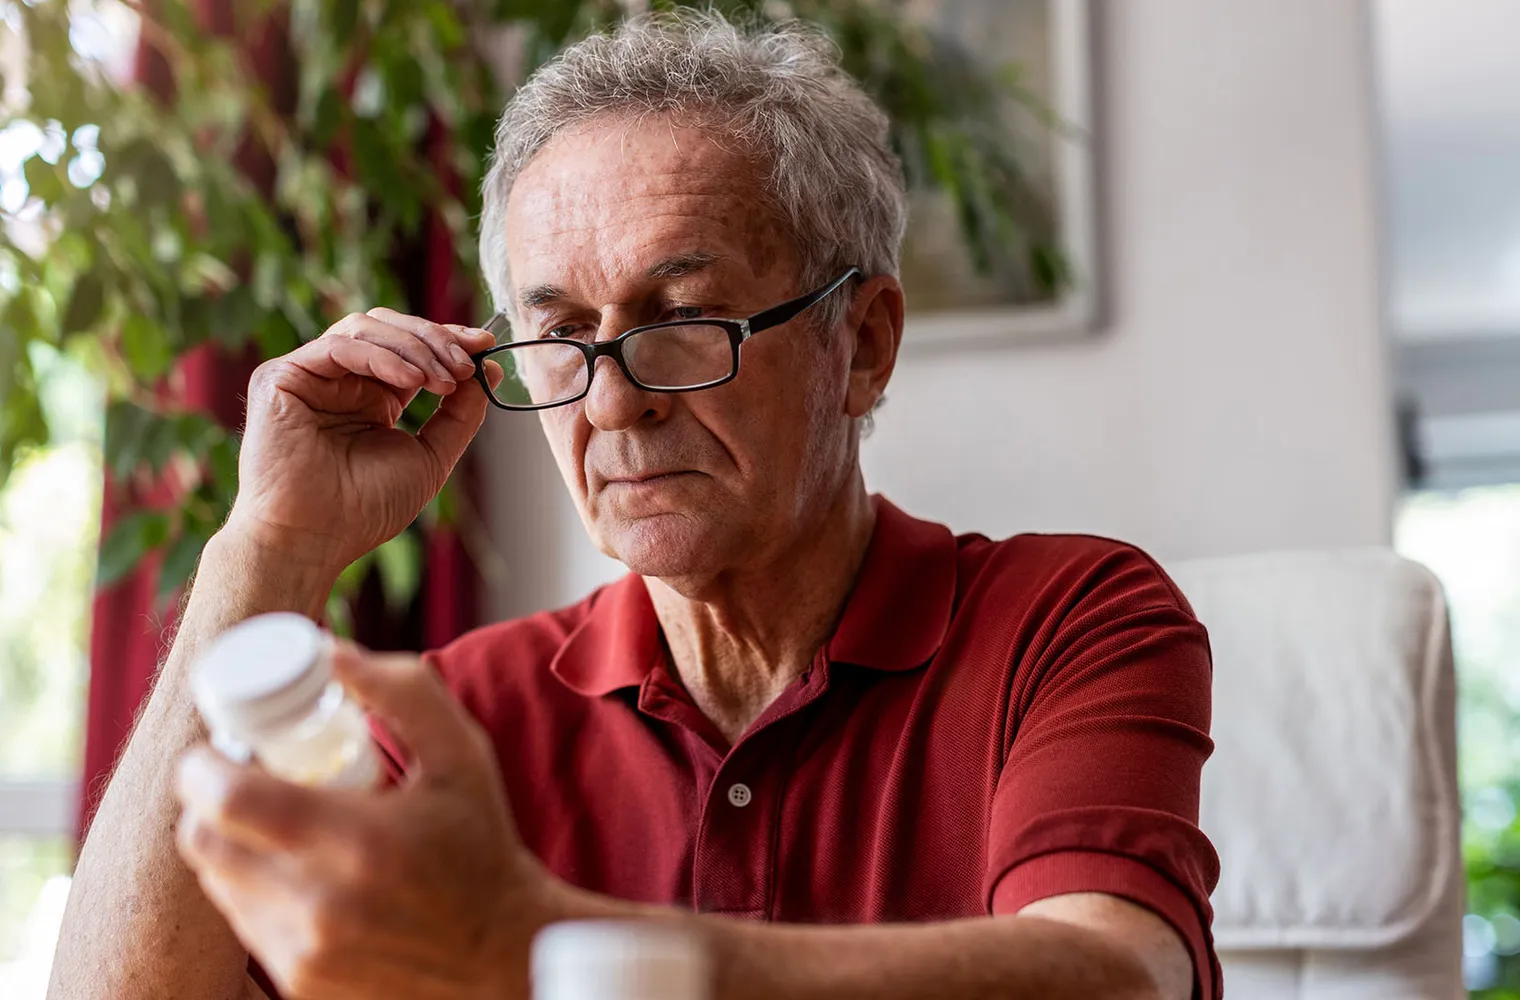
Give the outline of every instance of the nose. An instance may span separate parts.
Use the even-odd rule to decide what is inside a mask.
[[[588,393],[583,402],[585,415],[590,423],[600,431],[627,430],[646,418],[656,420],[663,419],[670,406],[670,394],[652,392],[642,389],[630,382],[614,359],[604,356],[596,360]]]

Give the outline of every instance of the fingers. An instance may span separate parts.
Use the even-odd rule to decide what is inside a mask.
[[[411,334],[429,349],[439,366],[450,374],[457,383],[473,376],[475,367],[470,355],[494,344],[494,337],[485,331],[462,326],[437,324],[425,319],[385,308],[376,308],[369,311],[368,316]]]
[[[253,849],[285,849],[345,830],[351,817],[345,796],[333,790],[311,789],[277,779],[257,767],[234,764],[207,747],[197,747],[182,757],[177,776],[177,792],[187,815],[194,818],[194,825],[223,838]]]
[[[418,431],[417,440],[432,455],[440,482],[449,475],[468,445],[482,425],[489,407],[487,396],[476,381],[470,380],[461,386],[460,390],[446,398]],[[497,371],[492,386],[499,382],[502,375],[500,366],[488,360],[485,364],[487,379],[492,378],[491,369]]]
[[[489,330],[478,327],[471,327],[453,324],[444,324],[445,329],[453,332],[461,337],[461,342],[472,355],[496,345],[498,337]]]
[[[249,909],[247,899],[250,890],[258,894],[281,882],[284,874],[275,856],[248,848],[228,838],[187,810],[182,815],[175,829],[175,842],[180,855],[195,876],[202,891],[236,930]]]
[[[482,366],[485,372],[490,386],[494,389],[498,386],[504,377],[504,370],[500,364],[493,360],[486,360]]]
[[[176,845],[182,857],[195,872],[214,871],[223,879],[243,881],[261,878],[269,868],[268,856],[223,835],[210,823],[203,821],[197,812],[187,809],[182,814],[175,830]]]
[[[422,388],[441,396],[453,393],[460,382],[472,376],[475,368],[469,354],[491,345],[494,341],[490,334],[464,327],[450,327],[388,309],[377,308],[366,314],[352,313],[332,326],[316,343],[332,340],[350,340],[372,344],[392,353],[423,374]]]
[[[334,324],[317,342],[348,339],[376,345],[396,355],[424,374],[425,380],[422,387],[438,395],[446,395],[454,391],[458,381],[449,366],[439,359],[432,348],[414,333],[367,314],[353,313]]]
[[[282,367],[292,366],[320,380],[337,380],[348,374],[355,374],[374,381],[388,389],[398,404],[390,419],[391,423],[428,382],[428,377],[411,362],[379,345],[350,338],[324,336],[303,345],[287,355],[264,363],[255,373],[249,392],[257,391],[252,387],[262,378],[269,379]]]
[[[482,330],[460,326],[446,326],[387,309],[374,309],[368,314],[352,313],[333,325],[325,334],[277,361],[292,364],[319,378],[336,379],[351,373],[372,379],[392,388],[404,407],[420,388],[445,397],[455,392],[461,382],[470,383],[476,368],[469,355],[494,345],[494,336]]]
[[[383,345],[345,337],[333,337],[316,343],[322,350],[318,352],[333,362],[335,369],[330,378],[345,371],[367,376],[404,390],[414,390],[425,387],[429,380],[428,375],[414,363]]]
[[[490,765],[491,757],[483,752],[479,727],[433,672],[416,656],[371,653],[341,639],[334,645],[334,673],[355,697],[384,722],[409,749],[419,769],[430,777],[480,776],[482,764]]]

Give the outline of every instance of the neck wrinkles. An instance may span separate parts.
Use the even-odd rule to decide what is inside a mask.
[[[838,621],[870,541],[875,522],[874,509],[858,471],[846,484],[827,514],[808,534],[770,563],[725,576],[698,599],[689,599],[658,579],[645,579],[670,652],[674,670],[697,705],[732,743],[794,679],[806,671]]]

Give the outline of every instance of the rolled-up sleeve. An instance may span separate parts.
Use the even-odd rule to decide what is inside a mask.
[[[1164,573],[1137,550],[1128,550],[1084,581],[1045,642],[1027,652],[1010,699],[1009,744],[993,800],[985,889],[991,913],[1013,913],[1036,900],[1069,893],[1099,892],[1130,900],[1166,919],[1189,948],[1195,971],[1195,996],[1218,999],[1223,987],[1211,940],[1209,894],[1219,878],[1217,854],[1198,827],[1200,772],[1213,747],[1209,738],[1211,667],[1207,634]]]

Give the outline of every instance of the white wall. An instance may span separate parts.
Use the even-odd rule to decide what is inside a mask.
[[[472,448],[482,471],[492,551],[500,560],[492,560],[487,577],[486,621],[502,620],[577,601],[599,585],[625,573],[622,565],[601,555],[591,545],[554,464],[537,419],[521,414],[492,412]]]
[[[1520,336],[1520,146],[1520,5],[1511,0],[1463,0],[1457,5],[1432,4],[1422,0],[1379,0],[1374,5],[1374,34],[1386,159],[1391,331],[1406,340],[1476,336]]]
[[[1368,14],[1364,4],[1345,0],[1145,0],[1098,4],[1100,149],[1111,322],[1092,343],[904,358],[864,459],[870,484],[915,513],[995,535],[1031,530],[1078,530],[1119,536],[1170,558],[1273,548],[1387,543],[1395,483],[1385,344],[1380,331]]]
[[[1111,320],[1099,337],[1077,344],[904,357],[864,456],[869,483],[912,512],[994,536],[1032,530],[1088,531],[1129,539],[1167,558],[1288,547],[1382,544],[1389,540],[1395,481],[1385,350],[1380,331],[1369,30],[1366,6],[1354,0],[1127,0],[1098,5],[1105,256]],[[540,442],[535,421],[494,414],[482,446],[496,453],[496,531],[510,575],[492,607],[498,616],[574,599],[617,569],[589,550]]]

